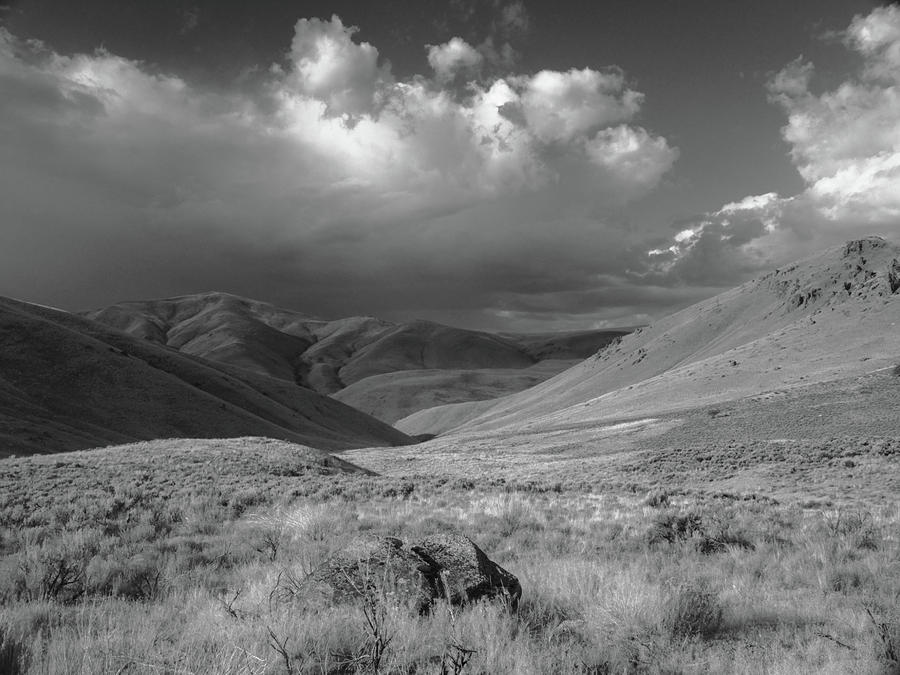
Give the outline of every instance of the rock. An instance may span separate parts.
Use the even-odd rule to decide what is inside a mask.
[[[411,604],[422,614],[442,592],[438,570],[411,550],[404,548],[401,540],[389,537],[364,536],[354,540],[347,546],[333,555],[309,575],[303,583],[303,590],[307,593],[315,591],[336,603],[358,600],[372,593],[385,596],[401,604]]]
[[[895,258],[892,262],[891,267],[888,272],[888,279],[890,290],[892,294],[897,293],[900,289],[900,261]]]
[[[883,248],[887,246],[887,242],[883,237],[876,235],[872,235],[861,239],[847,241],[845,245],[843,255],[845,258],[858,256],[867,252],[867,250],[875,250]]]
[[[347,546],[330,557],[301,583],[300,590],[305,597],[316,595],[332,603],[357,601],[366,597],[386,597],[401,604],[408,604],[423,614],[436,600],[445,598],[457,605],[482,599],[503,598],[515,607],[521,595],[521,587],[516,577],[489,559],[477,545],[465,536],[440,534],[428,536],[407,548],[400,539],[389,537],[366,536],[355,539]]]
[[[489,559],[485,553],[466,536],[450,534],[429,535],[411,546],[411,550],[438,569],[445,593],[453,605],[493,598],[505,598],[515,607],[522,593],[521,585],[515,576]]]

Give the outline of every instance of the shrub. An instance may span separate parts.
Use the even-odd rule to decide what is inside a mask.
[[[85,578],[83,561],[77,559],[58,549],[47,549],[32,547],[15,555],[4,559],[0,565],[0,603],[6,604],[15,601],[57,601],[65,603],[72,603],[79,599],[85,591]]]
[[[716,594],[708,589],[705,584],[694,582],[685,582],[673,588],[662,601],[660,622],[664,630],[674,637],[708,637],[718,632],[722,623],[723,609]]]
[[[827,589],[837,592],[845,593],[857,590],[871,583],[872,581],[872,574],[866,569],[857,565],[846,565],[834,568],[826,575],[825,584]]]
[[[882,542],[882,534],[871,513],[867,511],[838,511],[832,514],[825,514],[824,519],[824,525],[831,537],[839,539],[844,539],[853,547],[860,550],[877,550]]]
[[[876,616],[871,609],[866,608],[867,614],[874,629],[874,645],[875,657],[880,666],[882,666],[884,675],[900,675],[900,613],[895,609],[886,616],[880,615]]]
[[[28,668],[28,654],[26,646],[20,641],[13,637],[9,628],[4,626],[0,626],[0,672],[10,675],[16,675],[27,672]]]
[[[698,552],[705,554],[723,553],[729,546],[746,550],[754,550],[755,546],[746,533],[733,527],[727,523],[720,522],[707,531],[703,531],[697,545]]]
[[[673,543],[689,539],[695,535],[702,533],[702,520],[699,514],[690,512],[685,514],[664,513],[659,515],[652,523],[647,533],[647,541],[650,545],[664,542]]]
[[[644,502],[648,507],[657,508],[668,506],[670,496],[668,492],[662,489],[655,489],[648,492]]]
[[[267,497],[258,490],[242,490],[231,496],[227,503],[228,508],[230,512],[230,516],[235,519],[239,518],[245,511],[254,506],[265,503]]]
[[[746,550],[755,550],[755,545],[742,533],[737,533],[727,531],[714,534],[707,534],[702,536],[697,544],[697,550],[703,554],[711,554],[724,552],[730,546]]]
[[[91,592],[136,600],[153,600],[159,595],[162,574],[153,556],[138,555],[127,559],[103,559],[99,557],[92,559],[87,569]]]

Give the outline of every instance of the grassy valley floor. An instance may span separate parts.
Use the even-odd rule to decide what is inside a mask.
[[[778,443],[762,442],[737,447],[683,448],[681,456],[630,446],[629,434],[608,433],[607,453],[536,453],[529,471],[507,469],[484,448],[486,471],[462,455],[444,476],[425,475],[437,451],[424,444],[422,460],[394,463],[394,475],[370,476],[290,444],[259,439],[224,441],[160,441],[119,448],[3,461],[0,471],[0,672],[85,673],[896,673],[900,667],[900,508],[896,502],[898,438],[845,437],[839,441],[808,442],[788,454]],[[438,606],[426,617],[377,597],[371,607],[324,608],[292,600],[290,585],[358,533],[374,533],[410,538],[433,532],[465,533],[522,582],[524,594],[517,611],[488,603],[459,610]],[[352,461],[376,460],[388,450],[352,452]],[[729,474],[759,477],[738,490]],[[784,488],[775,497],[765,488],[777,479]],[[849,478],[867,466],[872,479]],[[835,482],[834,490],[821,490],[824,476]]]

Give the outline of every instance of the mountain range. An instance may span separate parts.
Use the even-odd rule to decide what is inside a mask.
[[[786,266],[639,329],[538,335],[496,335],[419,321],[399,325],[367,316],[328,321],[228,294],[214,293],[121,304],[79,315],[10,299],[0,299],[0,455],[46,453],[172,437],[218,438],[260,436],[286,440],[327,451],[406,445],[436,435],[442,438],[538,434],[563,429],[601,429],[638,424],[665,416],[692,419],[698,409],[714,416],[731,405],[736,420],[753,409],[790,427],[778,397],[795,401],[793,416],[804,419],[805,428],[868,425],[890,432],[899,421],[882,377],[871,387],[863,379],[900,368],[900,247],[880,237],[867,237]],[[853,397],[874,389],[878,389],[877,403],[854,413]],[[827,419],[806,414],[817,407],[827,410]]]
[[[529,387],[561,371],[628,332],[628,330],[590,330],[553,334],[493,334],[420,321],[397,324],[371,317],[352,317],[328,321],[227,293],[214,292],[151,301],[127,302],[84,313],[85,317],[131,335],[211,361],[226,364],[293,383],[333,397],[389,423],[421,409],[444,403],[493,398]]]

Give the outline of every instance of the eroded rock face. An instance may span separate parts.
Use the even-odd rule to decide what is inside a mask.
[[[887,242],[882,236],[872,235],[858,240],[850,240],[846,242],[843,254],[844,258],[865,254],[866,252],[883,248],[887,246]]]
[[[492,598],[503,598],[516,605],[521,595],[521,586],[517,578],[506,570],[489,559],[479,547],[467,537],[461,535],[445,534],[429,535],[412,545],[410,549],[438,569],[445,594],[452,604],[458,604]]]
[[[891,267],[888,271],[888,278],[890,290],[892,294],[900,291],[900,261],[895,258],[892,262]]]
[[[302,582],[302,591],[305,596],[314,595],[333,603],[358,601],[368,597],[384,597],[397,603],[410,605],[423,614],[438,600],[445,599],[456,605],[486,599],[505,599],[514,607],[521,595],[521,587],[516,577],[489,559],[477,545],[465,536],[440,534],[428,536],[408,547],[399,539],[388,537],[365,536],[356,539],[328,559]]]

